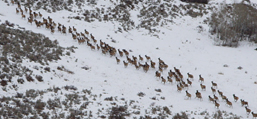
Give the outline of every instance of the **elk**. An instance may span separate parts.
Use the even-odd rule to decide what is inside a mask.
[[[192,80],[191,82],[188,78],[187,81],[189,83],[187,84],[192,85]]]
[[[252,112],[253,119],[254,118],[256,118],[257,117],[257,113]]]
[[[19,11],[16,7],[16,14],[20,13],[19,12]]]
[[[89,33],[85,28],[84,30],[85,34],[89,35]]]
[[[162,72],[163,72],[163,70],[159,65],[159,71]]]
[[[85,42],[85,39],[79,38],[78,39],[78,43],[81,44]]]
[[[234,94],[233,95],[234,101],[237,102],[239,98]]]
[[[51,29],[51,33],[53,34],[55,32],[54,29]]]
[[[211,89],[214,95],[216,92],[216,88],[215,90],[212,86]]]
[[[181,74],[179,68],[178,70],[175,66],[174,69],[177,74]]]
[[[199,80],[200,82],[204,82],[204,78],[201,77],[201,75],[199,75]]]
[[[143,56],[142,58],[140,54],[139,56],[139,60],[143,61]]]
[[[57,27],[59,32],[63,31],[62,30],[60,26]]]
[[[168,76],[167,75],[168,82],[172,83],[174,81]]]
[[[35,12],[33,12],[35,18],[39,15]]]
[[[160,64],[165,64],[164,61],[159,58],[158,59]]]
[[[217,83],[214,83],[212,80],[211,82],[213,87],[217,88]]]
[[[181,92],[182,88],[178,85],[177,86],[177,91],[180,92]]]
[[[123,61],[125,69],[128,65],[128,63],[124,61]]]
[[[227,98],[227,97],[223,95],[221,96],[222,100],[226,100]]]
[[[218,100],[218,98],[215,94],[213,95],[215,100]]]
[[[70,26],[69,27],[68,32],[71,33],[72,33],[72,30]]]
[[[206,86],[202,84],[200,84],[202,90],[206,91]]]
[[[228,106],[233,108],[232,103],[233,102],[231,102],[227,99],[226,98],[226,103]]]
[[[162,81],[165,85],[166,81],[166,78],[165,80],[162,76],[161,79],[162,79],[161,83]]]
[[[97,50],[101,49],[100,48],[100,47],[97,43],[96,47],[97,45]]]
[[[22,18],[24,18],[25,20],[26,17],[22,12],[21,16],[22,14]]]
[[[193,79],[193,75],[189,73],[187,73],[188,77],[189,78]]]
[[[218,90],[217,92],[218,92],[221,97],[223,94],[224,93]]]
[[[91,50],[95,50],[95,46],[91,45],[90,48],[91,46]]]
[[[160,78],[161,74],[161,72],[160,74],[157,70],[155,73],[155,76]]]
[[[26,12],[27,14],[28,10],[24,5],[25,12]]]
[[[151,59],[149,56],[145,55],[146,59],[149,60]]]
[[[119,54],[122,58],[123,56],[123,52],[119,50],[121,49],[118,49],[118,50]],[[101,40],[100,39],[100,41],[101,41]]]
[[[189,91],[186,90],[186,97],[189,97],[186,99],[191,99],[191,94],[187,92]]]
[[[75,34],[72,34],[73,39],[75,40],[77,37]]]
[[[215,104],[215,106],[218,110],[220,105],[220,104],[216,102],[216,100],[214,102]]]
[[[175,77],[176,82],[180,82],[180,80],[177,75],[174,75]]]
[[[130,55],[129,54],[129,52],[124,49],[121,50],[125,53],[126,56]]]
[[[136,64],[135,63],[135,68],[138,70],[140,67]]]
[[[143,66],[143,69],[146,73],[149,69],[149,64],[148,66],[146,62],[146,65]]]
[[[120,58],[119,60],[116,56],[117,65],[118,64],[120,63]]]
[[[248,115],[250,114],[251,110],[252,109],[250,109],[245,106],[246,112]]]
[[[208,98],[209,96],[209,101],[212,102],[216,101],[213,99],[215,98],[212,98],[209,94]]]
[[[77,31],[75,27],[73,25],[73,31],[77,32],[75,31]]]
[[[168,73],[169,77],[173,77],[173,72],[170,70]]]
[[[151,64],[151,68],[155,68],[155,64],[157,64],[151,60],[150,59]]]
[[[245,101],[241,99],[240,102],[241,100],[241,105],[243,106],[245,106],[243,105],[248,106],[248,102]]]

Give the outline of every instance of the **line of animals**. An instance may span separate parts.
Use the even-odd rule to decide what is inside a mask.
[[[122,61],[117,57],[126,57],[126,61],[123,59],[123,64],[125,68],[128,67],[129,64],[134,66],[138,71],[141,67],[146,74],[150,69],[150,66],[152,69],[156,69],[156,62],[152,61],[150,56],[144,55],[144,58],[140,55],[137,57],[132,55],[132,58],[129,57],[129,52],[125,49],[121,49],[115,50],[117,49],[104,42],[100,40],[99,45],[93,35],[89,33],[86,29],[82,32],[78,33],[76,28],[74,26],[70,27],[69,25],[68,33],[72,35],[72,38],[80,44],[86,43],[92,50],[101,50],[102,54],[107,55],[108,53],[111,57],[115,57],[117,64],[118,64]],[[192,95],[188,92],[189,86],[191,86],[194,79],[193,75],[187,72],[187,79],[188,80],[184,81],[184,77],[181,73],[180,70],[174,67],[174,72],[170,69],[166,80],[162,75],[163,71],[167,70],[168,66],[162,59],[158,58],[158,70],[155,72],[155,76],[160,79],[162,84],[167,82],[172,84],[174,79],[177,86],[177,91],[180,92],[184,89],[186,90],[186,99],[191,99]],[[25,13],[29,13],[29,17],[27,19],[30,24],[34,22],[37,27],[45,26],[45,28],[50,30],[52,34],[55,33],[56,25],[58,32],[63,34],[67,34],[66,30],[67,30],[65,26],[59,23],[58,22],[58,27],[51,17],[44,18],[40,12],[37,13],[32,11],[30,7],[28,8],[24,6]],[[211,81],[212,85],[211,90],[214,97],[208,96],[210,102],[213,102],[216,108],[219,109],[220,105],[218,102],[220,98],[215,95],[217,91],[223,101],[225,101],[227,106],[233,108],[233,103],[219,90],[217,90],[218,84]],[[251,112],[254,118],[257,118],[257,113],[252,112],[249,108],[248,102],[240,98],[241,104],[241,106],[244,106],[248,116]],[[12,0],[11,1],[12,4],[17,4],[19,8],[16,8],[16,14],[21,14],[22,19],[27,18],[23,11],[19,2],[15,2]],[[200,74],[199,76],[200,88],[204,91],[206,91],[206,87],[203,83],[204,79]],[[203,99],[201,93],[197,89],[194,97],[202,101]],[[233,95],[234,100],[236,103],[239,99],[239,97],[234,94]],[[43,18],[43,21],[38,20],[36,19]]]

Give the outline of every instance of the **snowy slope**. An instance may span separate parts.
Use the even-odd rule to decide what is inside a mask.
[[[69,56],[64,56],[61,61],[55,62],[51,62],[48,66],[55,70],[58,66],[64,66],[76,74],[70,74],[60,71],[44,73],[45,82],[18,84],[19,87],[18,92],[24,92],[29,89],[38,89],[42,90],[54,86],[62,87],[68,85],[74,85],[80,90],[87,89],[91,89],[94,94],[98,95],[103,94],[102,98],[98,97],[95,101],[105,103],[103,99],[106,97],[117,96],[118,99],[123,98],[127,100],[135,100],[138,107],[141,112],[140,115],[145,115],[145,110],[151,108],[150,105],[154,103],[161,106],[169,106],[173,114],[186,110],[190,117],[201,118],[200,112],[206,111],[212,114],[219,110],[214,107],[214,104],[208,101],[208,95],[213,96],[210,88],[212,80],[218,84],[218,90],[221,90],[233,104],[233,108],[226,106],[226,103],[220,99],[220,110],[235,114],[244,118],[252,118],[252,116],[247,116],[239,101],[234,103],[232,94],[235,94],[249,103],[249,108],[256,112],[257,86],[253,83],[257,81],[256,66],[256,61],[257,57],[255,49],[257,44],[242,42],[238,48],[232,48],[215,46],[208,32],[208,26],[201,22],[206,18],[192,18],[187,16],[175,19],[175,24],[170,24],[166,26],[157,28],[162,32],[158,33],[159,38],[148,35],[146,30],[142,29],[135,29],[127,32],[119,33],[114,33],[116,22],[95,22],[89,23],[72,19],[68,19],[69,15],[76,15],[76,13],[61,11],[51,14],[44,11],[40,11],[45,17],[49,16],[55,21],[68,26],[72,26],[76,27],[78,31],[82,32],[86,29],[95,36],[99,43],[99,39],[118,49],[124,49],[131,50],[130,57],[139,55],[143,56],[146,55],[150,56],[153,61],[157,62],[160,57],[170,67],[161,74],[166,78],[169,70],[178,67],[185,78],[188,72],[194,75],[193,85],[188,90],[192,95],[192,100],[185,100],[185,90],[178,92],[175,83],[171,84],[167,83],[164,85],[161,80],[155,77],[155,73],[156,69],[150,69],[146,74],[142,69],[136,70],[131,64],[125,69],[122,62],[117,65],[115,58],[108,55],[103,55],[100,51],[92,50],[84,44],[78,44],[77,41],[73,40],[70,34],[65,35],[57,32],[53,34],[44,28],[37,28],[34,23],[32,25],[15,13],[16,4],[8,6],[1,0],[0,16],[1,22],[7,20],[34,32],[44,34],[52,40],[57,39],[61,46],[67,47],[72,46],[79,47]],[[200,74],[204,77],[207,90],[202,92],[198,78]],[[31,67],[40,66],[40,64],[26,61],[22,65]],[[197,89],[202,93],[203,101],[194,98]],[[14,95],[17,91],[9,89],[7,93],[1,91],[1,95]],[[91,105],[91,108],[95,114],[98,108],[96,105]],[[203,26],[203,32],[198,33],[197,28],[199,25]],[[144,97],[140,97],[136,94],[140,92],[146,93]],[[89,70],[82,70],[83,65],[89,67]],[[155,91],[155,89],[162,89],[161,93]],[[126,59],[117,55],[122,61]],[[151,100],[154,96],[158,100]],[[177,0],[175,4],[181,4]],[[105,5],[111,4],[106,1]],[[117,43],[112,42],[113,38]],[[228,64],[228,68],[223,66]],[[241,71],[237,67],[242,67]],[[165,96],[165,100],[160,98]],[[46,95],[45,99],[50,98]],[[137,13],[135,10],[131,13]],[[36,73],[41,73],[35,70]]]

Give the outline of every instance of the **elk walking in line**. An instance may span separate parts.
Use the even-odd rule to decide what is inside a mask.
[[[239,98],[240,97],[237,97],[234,93],[233,95],[234,101],[237,102]]]
[[[187,92],[189,91],[186,90],[186,95],[187,99],[191,99],[191,94]]]

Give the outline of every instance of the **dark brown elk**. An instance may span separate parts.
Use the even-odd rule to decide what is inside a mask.
[[[211,89],[214,95],[216,92],[216,88],[215,90],[212,86]]]
[[[225,100],[226,102],[227,98],[225,95],[223,95],[221,96],[222,100]]]
[[[84,30],[85,34],[89,35],[89,33],[85,28]]]
[[[241,105],[244,106],[248,106],[248,102],[245,101],[241,99],[240,102],[241,100]]]
[[[228,106],[233,108],[232,102],[231,102],[227,99],[226,98],[226,103]]]
[[[118,50],[119,54],[122,58],[123,56],[123,52],[119,50],[121,49],[118,49]],[[101,41],[101,40],[100,39],[100,41]]]
[[[123,61],[125,69],[128,65],[128,63],[124,61]]]
[[[237,102],[239,98],[240,97],[237,97],[234,93],[233,95],[234,101]]]
[[[149,56],[145,55],[146,59],[149,60],[151,59]]]
[[[217,92],[218,92],[221,97],[223,94],[224,93],[218,90]]]
[[[212,80],[211,82],[213,87],[217,88],[217,83],[214,83]]]
[[[215,98],[212,98],[209,94],[208,98],[209,96],[209,101],[212,102],[216,101],[213,99]]]
[[[173,83],[173,81],[171,77],[167,76],[168,82]]]
[[[121,50],[125,53],[126,56],[129,56],[129,52],[124,49]]]
[[[192,85],[192,80],[191,82],[188,78],[187,81],[187,83],[190,85]]]
[[[159,68],[159,71],[162,72],[163,72],[163,70],[160,66]]]
[[[57,27],[59,32],[63,31],[62,30],[60,26]]]
[[[18,8],[16,8],[16,14],[20,13],[19,12]]]
[[[85,39],[79,38],[78,39],[78,43],[81,44],[85,42]]]
[[[22,12],[21,16],[22,14],[22,18],[24,18],[25,20],[26,17]]]
[[[256,118],[257,117],[257,113],[252,112],[253,119],[254,118]]]
[[[136,69],[139,70],[140,66],[139,66],[136,64],[134,64]]]
[[[214,102],[215,104],[215,106],[218,110],[220,105],[220,104],[216,102],[216,100]]]
[[[101,49],[100,48],[100,47],[97,43],[96,47],[97,45],[97,50]]]
[[[28,11],[27,7],[24,6],[25,11],[27,14]]]
[[[116,56],[117,65],[118,64],[120,63],[120,58],[119,60]]]
[[[202,96],[200,92],[198,92],[198,89],[196,93],[196,98],[200,99],[200,101],[204,100],[202,98]]]
[[[156,78],[157,77],[160,78],[161,76],[161,72],[160,74],[157,70],[155,73]]]
[[[165,85],[166,81],[166,78],[165,80],[162,76],[161,79],[162,79],[161,83],[162,81]]]
[[[245,106],[246,112],[248,115],[251,113],[251,109],[250,109]]]
[[[149,69],[149,65],[147,65],[147,63],[143,66],[143,69],[146,73]]]
[[[171,69],[168,73],[169,77],[173,77],[173,73]]]
[[[139,56],[139,60],[143,61],[143,56],[142,58],[140,54]]]
[[[91,46],[91,50],[95,50],[95,46],[91,45],[90,48]]]
[[[194,79],[192,78],[194,78],[192,74],[188,73],[187,72],[188,78]]]
[[[200,84],[201,88],[201,89],[205,91],[206,90],[206,86],[202,84]]]
[[[68,32],[71,33],[72,33],[72,28],[69,26]]]
[[[76,32],[77,30],[73,25],[73,31]]]
[[[33,12],[34,17],[36,18],[38,15],[36,12]]]
[[[180,92],[181,92],[182,88],[178,85],[177,86],[177,91]]]
[[[218,100],[218,97],[215,95],[213,95],[215,100]]]
[[[72,37],[75,41],[77,37],[76,34],[72,34]]]
[[[158,59],[160,64],[165,64],[164,61],[159,58]]]
[[[53,34],[55,32],[54,29],[51,29],[51,33]]]
[[[186,97],[189,97],[186,99],[191,99],[191,94],[187,92],[189,91],[186,90]]]
[[[179,68],[178,70],[175,66],[174,69],[177,74],[181,74]]]
[[[157,64],[151,60],[150,63],[151,61],[151,68],[155,68],[155,64]]]
[[[200,82],[204,82],[204,78],[200,75],[199,76],[199,80]]]

